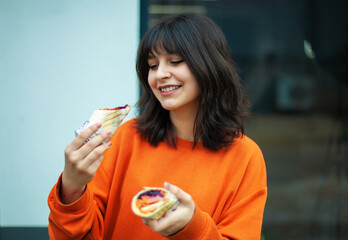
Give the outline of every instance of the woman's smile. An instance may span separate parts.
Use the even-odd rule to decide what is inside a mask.
[[[161,90],[161,95],[163,96],[167,96],[172,94],[176,92],[181,86],[180,85],[172,86],[174,85],[171,85],[167,86],[163,86],[159,87],[160,92]]]

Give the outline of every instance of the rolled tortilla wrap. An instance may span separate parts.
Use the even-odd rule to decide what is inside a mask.
[[[157,219],[161,218],[165,213],[171,209],[175,209],[179,202],[175,195],[171,193],[167,190],[163,188],[151,187],[144,187],[144,190],[140,191],[133,197],[131,206],[134,213],[142,218]]]

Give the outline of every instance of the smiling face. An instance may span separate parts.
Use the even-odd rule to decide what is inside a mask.
[[[163,50],[153,55],[154,54],[150,54],[148,60],[149,69],[148,76],[148,82],[154,94],[164,109],[171,111],[188,111],[195,112],[197,111],[198,101],[201,91],[197,81],[184,59],[180,56],[176,54],[170,54]]]

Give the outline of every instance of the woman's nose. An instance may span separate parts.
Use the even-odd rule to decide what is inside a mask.
[[[171,75],[171,74],[168,68],[162,64],[161,66],[160,64],[157,70],[157,77],[163,79],[169,78]]]

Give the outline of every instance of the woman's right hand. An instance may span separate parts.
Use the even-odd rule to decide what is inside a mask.
[[[86,129],[69,144],[65,150],[65,165],[62,177],[62,183],[60,191],[60,196],[62,203],[67,204],[71,203],[79,199],[84,192],[87,183],[91,181],[94,177],[98,168],[100,165],[103,158],[103,153],[111,146],[111,142],[102,142],[110,136],[111,132],[110,130],[104,131],[91,139],[85,144],[86,140],[100,128],[102,124],[98,123]]]

